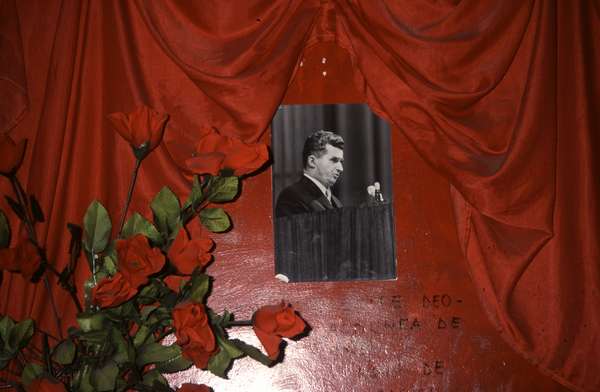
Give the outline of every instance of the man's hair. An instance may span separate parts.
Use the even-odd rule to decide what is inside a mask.
[[[303,154],[303,162],[305,169],[310,155],[314,155],[318,157],[322,156],[325,152],[328,144],[343,150],[344,146],[344,141],[341,136],[329,131],[319,130],[312,133],[305,141],[302,154]]]

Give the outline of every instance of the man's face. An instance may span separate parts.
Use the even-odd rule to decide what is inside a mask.
[[[327,143],[325,153],[319,157],[313,155],[309,156],[309,164],[314,167],[311,171],[310,175],[322,183],[325,187],[330,188],[337,182],[343,171],[343,150]]]

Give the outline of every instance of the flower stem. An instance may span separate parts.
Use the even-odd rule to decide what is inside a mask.
[[[137,158],[136,159],[136,163],[132,175],[128,192],[126,202],[123,209],[119,225],[118,237],[120,237],[123,229],[128,208],[131,201],[132,196],[136,181],[139,168],[141,164],[142,160]]]
[[[48,262],[45,267],[56,276],[59,282],[64,289],[68,291],[79,313],[83,311],[82,307],[77,296],[75,287],[71,283],[67,282],[63,279],[61,274]]]
[[[24,191],[16,175],[11,175],[10,179],[13,190],[17,198],[18,202],[23,208],[24,217],[23,222],[24,222],[30,239],[33,244],[37,247],[39,247],[36,234],[33,225],[29,210],[27,196]]]
[[[39,244],[31,215],[27,196],[17,177],[14,174],[10,176],[11,183],[19,204],[22,206],[24,213],[24,222],[29,236],[29,240],[33,243],[43,257],[44,261],[48,264],[46,256],[46,253]],[[59,335],[61,339],[63,338],[62,331],[62,327],[56,306],[47,275],[44,274],[43,279],[44,285],[48,294]]]
[[[240,326],[251,326],[253,325],[252,320],[233,320],[223,324],[222,326],[225,328]]]

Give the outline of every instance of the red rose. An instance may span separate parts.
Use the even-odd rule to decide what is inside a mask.
[[[12,138],[5,133],[1,133],[0,136],[0,175],[8,176],[15,173],[22,163],[26,149],[27,139],[22,140],[18,144],[13,141]]]
[[[117,272],[114,276],[102,279],[92,290],[92,302],[103,308],[117,306],[125,302],[133,297],[137,293],[137,289],[131,286],[129,282],[125,279],[121,273]]]
[[[200,140],[196,147],[196,151],[193,158],[186,159],[186,167],[193,172],[200,174],[207,174],[218,175],[221,169],[229,169],[233,171],[235,176],[241,176],[255,171],[266,163],[269,157],[268,150],[265,144],[259,143],[247,144],[238,139],[220,135],[217,130],[213,128],[210,133],[204,135]]]
[[[207,386],[203,384],[194,384],[186,383],[181,385],[181,387],[177,389],[177,392],[210,392],[213,390]]]
[[[148,282],[148,276],[158,272],[162,269],[165,261],[165,257],[158,248],[151,248],[146,237],[140,234],[138,234],[128,239],[116,241],[116,248],[118,256],[118,269],[129,282],[132,287],[136,288]]]
[[[195,303],[187,303],[178,306],[172,311],[173,323],[178,344],[182,347],[183,355],[194,363],[197,368],[205,369],[211,356],[218,350],[213,332],[210,327],[208,317],[205,311],[204,305]]]
[[[189,279],[186,277],[174,275],[170,275],[164,278],[163,277],[163,281],[166,285],[168,287],[173,291],[177,293],[179,293],[182,282],[185,282]]]
[[[64,385],[57,380],[49,378],[44,377],[40,377],[33,380],[26,389],[29,392],[68,392]]]
[[[190,275],[197,266],[204,267],[211,261],[212,256],[210,252],[214,244],[212,240],[206,237],[195,240],[189,240],[186,231],[182,228],[179,232],[175,240],[172,244],[168,252],[169,258],[180,274]]]
[[[160,113],[144,105],[138,107],[132,112],[127,114],[120,112],[109,114],[108,117],[114,127],[123,138],[128,141],[134,150],[144,150],[141,159],[159,145],[162,139],[167,121],[169,117],[167,113]]]
[[[30,241],[26,240],[18,244],[15,248],[1,249],[0,252],[0,269],[23,274],[24,278],[30,280],[38,269],[40,268],[41,258],[37,248]]]
[[[262,307],[256,311],[253,317],[253,329],[270,358],[274,361],[279,355],[279,347],[283,337],[290,338],[298,335],[304,331],[306,327],[305,323],[296,313],[290,304],[287,305],[282,301],[279,305],[267,306]]]

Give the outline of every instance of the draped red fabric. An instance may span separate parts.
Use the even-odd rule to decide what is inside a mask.
[[[182,195],[188,184],[176,166],[190,153],[189,144],[208,126],[253,142],[263,137],[305,50],[316,43],[335,43],[348,52],[355,68],[346,74],[372,108],[404,133],[418,152],[452,183],[458,233],[484,308],[508,343],[542,369],[575,391],[600,389],[597,356],[600,351],[600,305],[598,177],[598,112],[594,107],[600,100],[599,66],[600,14],[598,2],[462,0],[432,1],[248,1],[242,7],[236,2],[77,1],[64,0],[46,3],[5,1],[0,4],[0,52],[5,60],[0,63],[0,130],[11,129],[14,138],[31,137],[33,160],[19,174],[48,214],[40,233],[58,270],[66,264],[65,223],[79,222],[90,200],[100,199],[116,217],[134,164],[128,145],[110,127],[105,115],[144,103],[171,115],[164,143],[145,162],[131,209],[148,213],[145,203],[162,185],[165,177],[175,192]],[[44,320],[42,327],[58,335],[42,285],[26,285],[19,276],[6,276],[1,288],[2,299],[19,291],[21,301],[2,301],[1,311],[17,317],[33,315]],[[76,312],[64,293],[56,289],[53,295],[66,325]],[[18,21],[29,26],[37,24],[45,34],[21,34]],[[38,87],[27,89],[32,111],[19,122],[27,100],[25,78]],[[77,277],[82,281],[90,274],[83,265]]]
[[[16,125],[24,113],[27,106],[27,88],[24,70],[24,64],[22,42],[18,16],[15,1],[2,1],[0,7],[0,40],[0,132],[6,131]]]

